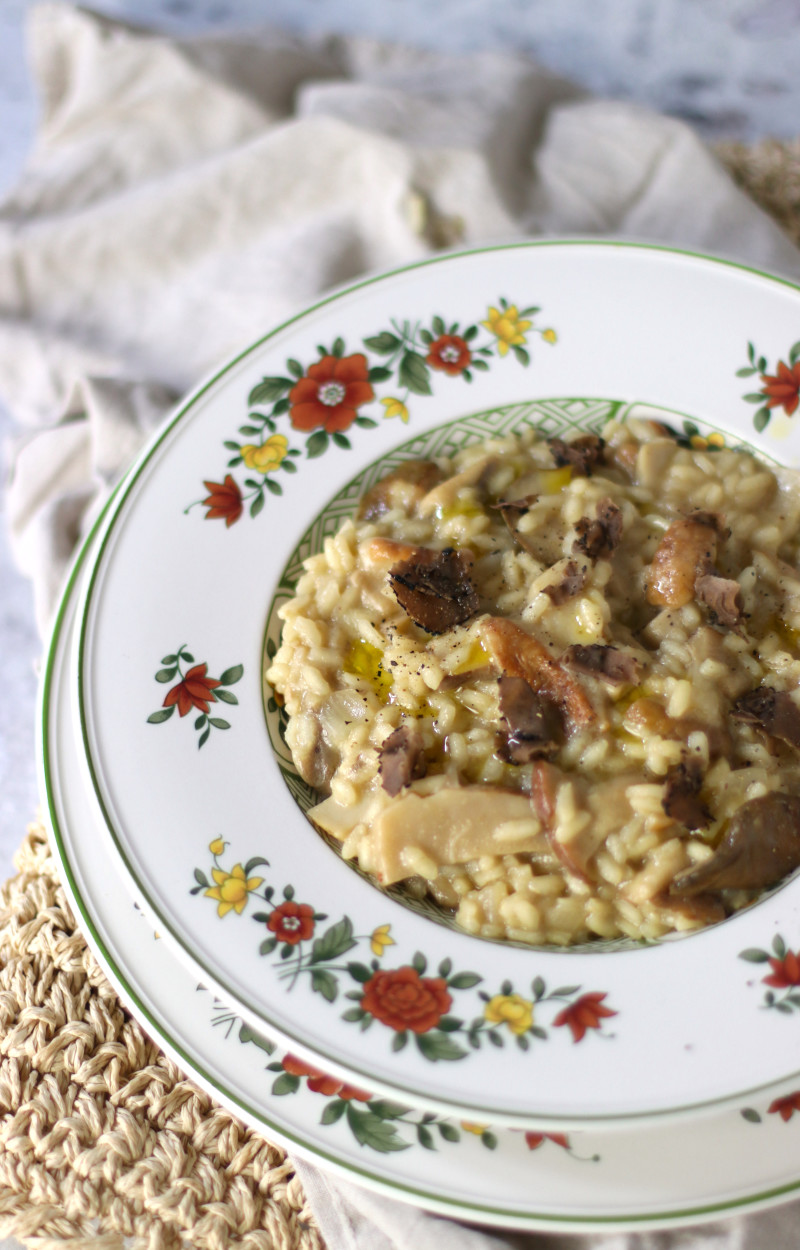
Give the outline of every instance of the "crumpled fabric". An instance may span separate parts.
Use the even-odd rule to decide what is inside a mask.
[[[22,430],[13,451],[7,510],[15,559],[32,580],[39,628],[45,636],[73,550],[136,451],[184,391],[276,324],[336,285],[449,248],[544,235],[616,236],[709,251],[800,280],[800,253],[768,217],[734,186],[715,158],[686,125],[631,104],[593,99],[523,57],[490,53],[455,57],[350,38],[300,39],[275,30],[181,40],[137,29],[68,5],[47,3],[30,12],[30,53],[41,104],[38,134],[19,185],[0,207],[0,393]],[[601,1246],[606,1250],[748,1250],[795,1247],[798,1207],[723,1221],[702,1229],[583,1237],[487,1232],[430,1215],[339,1181],[301,1160],[296,1163],[330,1250],[500,1250],[503,1246],[545,1250]]]

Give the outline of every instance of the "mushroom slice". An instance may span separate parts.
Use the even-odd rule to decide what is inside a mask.
[[[712,571],[717,552],[722,523],[718,515],[710,512],[696,511],[670,525],[657,547],[647,573],[646,598],[649,604],[664,607],[682,607],[695,597],[695,584],[698,579]]]
[[[669,770],[666,777],[662,808],[668,816],[689,830],[707,828],[712,819],[711,814],[700,798],[703,776],[698,761],[689,758]]]
[[[744,694],[734,703],[731,713],[733,718],[758,727],[765,731],[769,736],[777,738],[800,750],[800,709],[788,693],[777,691],[767,686],[761,686]]]
[[[530,554],[536,556],[537,550],[524,532],[520,531],[518,524],[520,518],[526,514],[531,506],[539,496],[535,494],[530,494],[521,498],[507,501],[501,501],[495,506],[501,513],[504,522],[510,534],[521,547]]]
[[[532,689],[558,705],[563,713],[567,732],[572,733],[581,729],[596,719],[596,713],[585,691],[570,673],[557,662],[537,639],[506,618],[490,617],[479,623],[480,634],[495,663],[502,673],[524,679]]]
[[[499,788],[471,786],[444,788],[423,796],[411,789],[385,807],[373,824],[370,836],[369,862],[372,870],[384,886],[418,874],[420,854],[437,867],[468,862],[481,856],[538,851],[544,848],[546,840],[534,815],[527,795]]]
[[[733,629],[741,623],[743,614],[743,601],[741,587],[737,581],[720,576],[714,573],[707,573],[696,578],[694,589],[696,598],[709,608],[711,621]]]
[[[393,566],[389,574],[391,585],[398,602],[417,625],[428,633],[441,634],[467,620],[478,611],[480,600],[470,576],[472,553],[449,548],[436,552],[420,548],[416,555]]]
[[[376,520],[392,509],[399,507],[408,511],[442,480],[443,474],[434,461],[412,459],[403,462],[372,486],[363,496],[360,502],[357,515],[359,520]]]
[[[497,464],[497,456],[486,456],[475,461],[462,471],[444,480],[427,492],[420,501],[418,507],[418,514],[424,518],[434,515],[438,511],[454,506],[462,489],[473,488],[480,491],[484,488],[486,481]]]
[[[561,606],[577,595],[583,588],[587,580],[589,570],[589,566],[585,564],[579,564],[573,560],[568,560],[562,570],[561,580],[542,587],[542,592],[550,598],[554,606]]]
[[[642,666],[636,657],[615,647],[602,644],[575,644],[568,648],[561,658],[578,671],[597,677],[614,687],[636,684]]]
[[[747,802],[735,813],[721,842],[710,859],[675,878],[670,888],[670,894],[691,896],[705,891],[727,889],[760,889],[774,885],[800,865],[800,796],[777,792],[772,792]]]
[[[731,739],[726,727],[711,725],[693,717],[671,718],[663,706],[654,699],[645,696],[632,702],[624,715],[623,724],[626,730],[643,738],[650,735],[670,739],[686,740],[691,732],[698,731],[705,733],[708,741],[710,758],[714,760],[722,756],[729,756],[731,749]]]
[[[379,750],[379,771],[383,789],[393,798],[414,780],[420,779],[426,775],[427,763],[424,753],[422,736],[418,729],[407,724],[403,724],[393,731],[382,744]]]
[[[580,518],[575,527],[578,536],[573,544],[573,550],[586,556],[593,562],[610,556],[619,544],[622,534],[622,512],[616,503],[608,497],[604,497],[597,504],[595,520],[591,520],[587,517]]]
[[[588,434],[567,442],[559,438],[549,438],[547,442],[557,467],[569,465],[576,476],[591,476],[593,468],[603,463],[605,443],[599,436]]]
[[[501,758],[510,764],[527,764],[536,759],[546,758],[554,754],[563,740],[563,727],[560,709],[553,701],[537,693],[523,678],[503,674],[498,680],[500,714],[505,727],[497,736],[497,751]]]

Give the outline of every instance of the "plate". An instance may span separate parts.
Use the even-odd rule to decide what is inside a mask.
[[[508,1228],[581,1232],[680,1226],[771,1206],[791,1199],[800,1187],[796,1158],[800,1119],[800,1091],[787,1089],[772,1102],[702,1118],[697,1122],[609,1133],[579,1132],[549,1136],[445,1119],[351,1089],[322,1074],[306,1074],[292,1056],[249,1028],[237,1014],[203,988],[153,931],[119,876],[93,793],[81,784],[81,746],[73,734],[75,684],[69,661],[76,603],[74,577],[58,616],[41,686],[40,765],[42,795],[46,798],[50,836],[64,884],[89,945],[126,1006],[168,1055],[216,1100],[288,1150],[372,1190],[444,1215]]]
[[[426,1110],[518,1127],[604,1127],[743,1104],[778,1083],[799,1079],[795,948],[800,944],[800,884],[793,882],[725,923],[681,940],[634,949],[554,951],[483,942],[430,919],[374,888],[316,834],[297,805],[303,795],[280,738],[279,709],[262,701],[261,672],[275,640],[276,607],[291,590],[303,556],[320,548],[372,481],[401,457],[442,452],[534,422],[548,434],[600,427],[608,417],[655,412],[693,439],[744,440],[764,454],[797,465],[800,442],[786,403],[773,408],[761,376],[794,368],[800,295],[791,284],[709,258],[635,245],[546,242],[448,256],[359,284],[320,303],[254,344],[197,390],[145,450],[110,511],[82,598],[75,650],[84,756],[114,859],[171,951],[249,1022],[341,1078]],[[402,980],[428,1007],[425,1029],[414,1032],[363,1008],[365,986],[376,975]],[[514,994],[528,1003],[536,1029],[488,1028],[487,1002]],[[437,344],[448,337],[469,344],[470,367],[455,373],[436,367]],[[770,957],[785,975],[777,995],[769,987]]]

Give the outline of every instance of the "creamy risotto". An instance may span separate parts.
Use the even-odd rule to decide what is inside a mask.
[[[465,449],[451,460],[403,462],[363,496],[358,513],[307,562],[293,598],[282,609],[282,642],[266,676],[288,711],[287,742],[299,771],[320,796],[309,818],[379,883],[431,895],[468,933],[562,946],[598,938],[651,939],[721,920],[800,865],[800,492],[795,475],[767,467],[745,451],[685,446],[665,426],[636,421],[565,441],[532,430]]]

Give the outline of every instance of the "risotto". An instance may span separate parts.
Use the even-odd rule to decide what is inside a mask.
[[[294,596],[282,609],[282,642],[265,676],[289,714],[286,739],[299,772],[320,796],[308,817],[380,884],[430,896],[472,935],[563,945],[612,938],[652,939],[722,920],[800,865],[800,499],[796,476],[734,449],[689,446],[661,424],[630,422],[566,441],[529,431],[466,448],[450,460],[404,461],[364,495],[357,514],[307,562]]]

